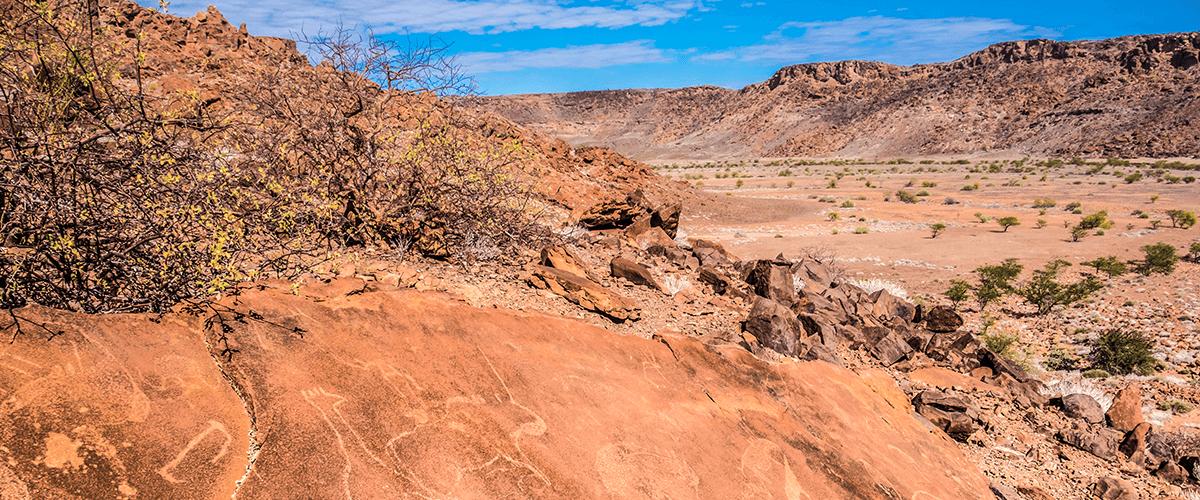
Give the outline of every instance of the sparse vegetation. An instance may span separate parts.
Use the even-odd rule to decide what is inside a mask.
[[[904,190],[900,190],[895,193],[896,198],[902,202],[910,204],[919,202],[916,196],[910,192]]]
[[[947,229],[947,225],[943,223],[935,223],[930,225],[931,237],[933,239],[935,239]]]
[[[997,223],[1003,228],[1002,232],[1007,232],[1009,228],[1015,226],[1020,225],[1020,222],[1018,218],[1011,216],[1007,216],[1001,218],[997,220]]]

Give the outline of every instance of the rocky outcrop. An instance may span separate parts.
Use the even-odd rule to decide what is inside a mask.
[[[30,316],[56,322],[65,332],[53,342],[27,335],[0,345],[0,383],[6,410],[0,414],[0,491],[40,498],[72,496],[102,498],[134,495],[197,498],[248,498],[404,496],[577,498],[588,497],[718,498],[811,496],[825,498],[987,498],[989,483],[951,441],[930,433],[913,417],[908,401],[886,374],[867,370],[862,375],[825,363],[766,363],[735,345],[707,346],[696,340],[669,336],[651,340],[619,335],[569,320],[475,308],[432,294],[398,291],[332,296],[319,302],[283,288],[245,294],[236,305],[268,319],[237,324],[228,333],[228,357],[198,317],[171,315],[161,319],[130,315],[105,318],[26,311]]]
[[[1107,420],[1110,426],[1125,433],[1131,431],[1144,421],[1142,413],[1141,390],[1135,383],[1119,391],[1106,415]]]

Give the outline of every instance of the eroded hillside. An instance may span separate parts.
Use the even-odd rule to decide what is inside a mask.
[[[580,144],[607,145],[641,160],[830,155],[862,157],[994,153],[1072,156],[1172,157],[1200,155],[1200,33],[1122,37],[1103,41],[1071,42],[1037,40],[1000,43],[952,62],[908,67],[861,61],[805,64],[783,68],[767,81],[738,90],[704,87],[669,90],[631,90],[487,97],[477,104],[537,130]]]

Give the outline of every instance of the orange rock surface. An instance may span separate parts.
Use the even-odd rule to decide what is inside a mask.
[[[234,308],[259,313],[266,320],[232,324],[232,357],[209,355],[223,347],[195,316],[168,316],[158,324],[143,316],[95,317],[26,310],[66,332],[50,341],[28,334],[0,347],[0,490],[6,497],[116,497],[132,492],[163,497],[225,497],[237,488],[238,497],[403,497],[942,498],[988,497],[987,481],[946,436],[922,426],[890,378],[877,373],[858,374],[821,362],[768,363],[735,346],[710,346],[682,337],[647,339],[622,336],[569,320],[470,307],[440,295],[403,291],[375,292],[321,299],[269,289],[244,296]]]

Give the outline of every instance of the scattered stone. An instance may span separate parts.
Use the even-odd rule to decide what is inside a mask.
[[[602,229],[621,229],[630,226],[638,219],[646,215],[649,211],[646,207],[645,196],[638,189],[623,199],[608,200],[594,205],[585,211],[579,220],[580,224],[589,229],[597,230]]]
[[[1076,393],[1064,396],[1061,400],[1063,411],[1070,417],[1083,420],[1091,424],[1103,424],[1105,417],[1104,410],[1098,402],[1089,395]]]
[[[1166,461],[1153,473],[1166,481],[1173,484],[1184,484],[1189,480],[1190,476],[1186,468],[1173,461]]]
[[[1061,430],[1055,435],[1059,441],[1106,460],[1112,460],[1116,457],[1118,435],[1114,436],[1111,430],[1102,428],[1092,428],[1081,424],[1077,424],[1071,428]]]
[[[977,413],[963,398],[935,389],[930,389],[919,393],[913,401],[914,409],[922,416],[956,440],[965,442],[978,428],[977,422],[978,417]]]
[[[629,281],[634,284],[655,289],[661,289],[661,287],[654,278],[648,267],[624,257],[619,256],[612,259],[610,263],[610,272],[613,277],[622,278]]]
[[[1131,431],[1144,421],[1141,405],[1141,391],[1140,386],[1133,384],[1119,391],[1106,415],[1109,425],[1115,429],[1124,432]]]
[[[880,289],[869,296],[873,305],[872,310],[872,314],[884,321],[893,318],[899,318],[906,322],[911,322],[915,317],[916,309],[912,304],[905,300],[895,296],[885,290]]]
[[[1137,500],[1138,496],[1136,490],[1132,484],[1122,479],[1113,477],[1105,477],[1093,484],[1089,489],[1091,494],[1096,498],[1102,500]]]
[[[1147,444],[1149,435],[1152,431],[1152,425],[1146,422],[1142,422],[1133,429],[1127,433],[1119,446],[1119,451],[1132,462],[1144,466],[1147,462]]]
[[[720,244],[706,240],[699,239],[695,239],[690,241],[692,248],[693,255],[699,260],[702,266],[711,266],[715,267],[732,266],[734,259]]]
[[[562,246],[554,245],[542,249],[540,257],[540,261],[541,265],[557,269],[590,279],[594,279],[581,262],[582,261],[566,248]]]
[[[534,264],[530,269],[529,283],[535,287],[548,290],[567,299],[585,309],[597,312],[615,321],[638,320],[640,316],[640,309],[629,300],[610,291],[597,283],[572,273],[549,267]]]

